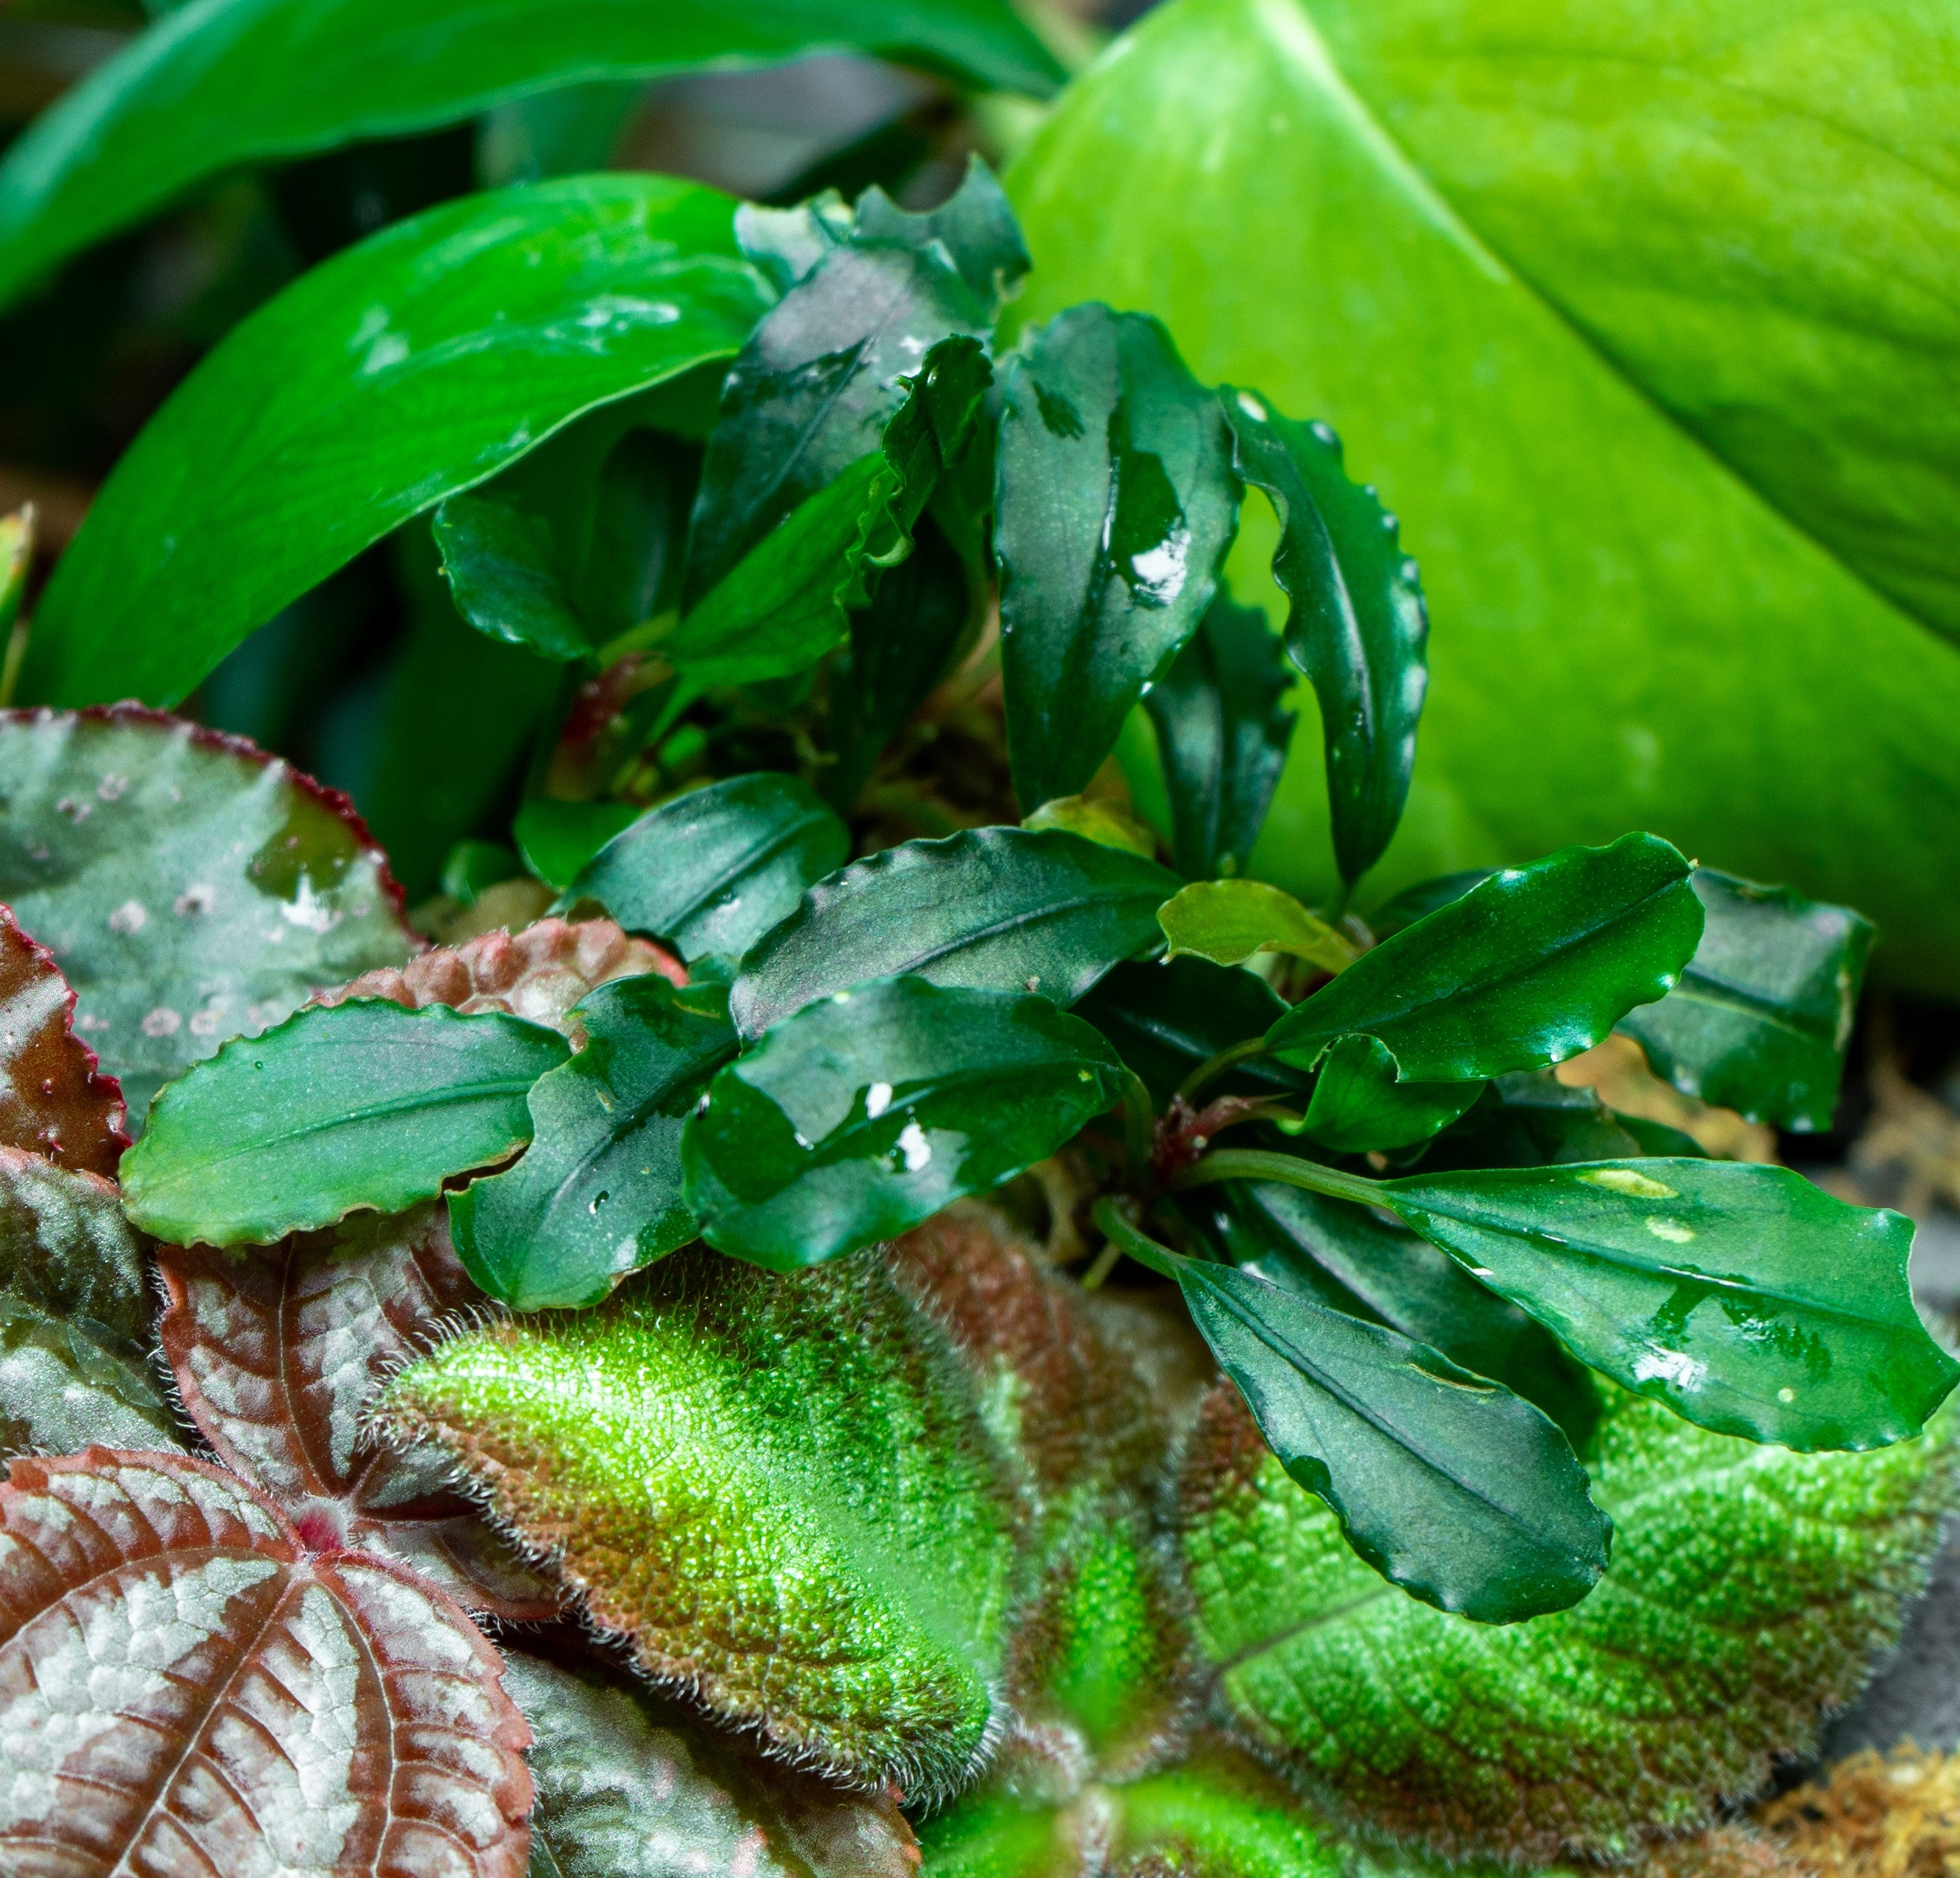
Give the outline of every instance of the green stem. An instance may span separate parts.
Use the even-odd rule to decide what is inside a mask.
[[[1210,1082],[1238,1063],[1265,1053],[1265,1046],[1264,1037],[1249,1039],[1220,1050],[1194,1070],[1177,1091],[1177,1095],[1191,1106],[1196,1107],[1195,1096]]]
[[[1128,1219],[1113,1197],[1107,1196],[1096,1202],[1092,1213],[1093,1222],[1105,1234],[1109,1243],[1103,1257],[1107,1257],[1110,1250],[1128,1254],[1161,1276],[1176,1279],[1178,1255],[1142,1232]]]
[[[1258,1149],[1226,1149],[1215,1152],[1177,1176],[1171,1185],[1184,1189],[1230,1179],[1279,1181],[1326,1196],[1368,1206],[1383,1205],[1384,1184],[1292,1155]]]

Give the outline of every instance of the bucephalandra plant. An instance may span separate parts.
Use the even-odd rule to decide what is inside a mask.
[[[301,279],[215,349],[124,459],[42,602],[24,670],[49,695],[99,657],[173,700],[266,615],[422,514],[461,615],[532,658],[551,710],[507,850],[476,844],[450,869],[453,916],[526,876],[537,920],[419,952],[381,858],[344,803],[247,746],[142,710],[15,713],[0,725],[0,888],[62,1073],[0,1119],[6,1410],[24,1451],[0,1505],[0,1729],[25,1774],[0,1791],[0,1845],[63,1869],[224,1867],[264,1841],[294,1870],[882,1873],[1316,1874],[1385,1834],[1453,1854],[1624,1856],[1747,1787],[1855,1686],[1921,1575],[1949,1494],[1952,1361],[1920,1325],[1906,1283],[1910,1223],[1610,1111],[1551,1071],[1620,1031],[1675,1085],[1792,1129],[1828,1124],[1872,930],[1856,914],[1715,872],[1647,833],[1413,889],[1361,918],[1348,904],[1402,815],[1426,682],[1424,604],[1393,516],[1345,475],[1337,440],[1249,388],[1200,384],[1154,320],[1087,304],[1001,345],[995,323],[1028,263],[1005,198],[979,164],[947,205],[914,215],[879,193],[763,211],[665,178],[590,177],[467,199],[390,230]],[[1319,701],[1341,903],[1316,910],[1246,872],[1291,732],[1294,674]],[[1223,567],[1253,491],[1278,518],[1284,634],[1227,593]],[[1128,812],[1105,766],[1141,706],[1171,793],[1163,835]],[[146,1261],[161,1275],[167,1391],[147,1365]],[[146,1655],[160,1586],[190,1616]],[[123,1091],[146,1112],[118,1165]]]

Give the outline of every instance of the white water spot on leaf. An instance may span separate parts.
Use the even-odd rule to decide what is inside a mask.
[[[1678,1196],[1676,1190],[1631,1168],[1607,1167],[1583,1173],[1577,1177],[1582,1182],[1629,1196],[1652,1199],[1669,1199]]]
[[[1191,536],[1188,526],[1180,524],[1156,545],[1131,557],[1131,568],[1140,598],[1158,605],[1169,605],[1178,597],[1185,585]]]
[[[1265,406],[1250,393],[1242,391],[1237,394],[1237,402],[1242,411],[1255,421],[1263,423],[1268,421],[1269,414]]]
[[[339,921],[342,915],[314,891],[310,880],[302,875],[297,898],[281,905],[281,916],[288,923],[318,935],[329,931]]]
[[[1705,1381],[1707,1373],[1706,1365],[1682,1352],[1652,1346],[1635,1359],[1631,1370],[1637,1381],[1662,1381],[1685,1390],[1698,1390]]]
[[[1777,1390],[1777,1400],[1786,1405],[1792,1403],[1796,1400],[1796,1393],[1793,1388],[1786,1386]]]
[[[923,1131],[915,1120],[908,1122],[897,1139],[896,1145],[903,1158],[905,1172],[916,1172],[928,1165],[932,1158],[932,1149]]]
[[[399,334],[385,333],[377,338],[368,349],[361,369],[364,376],[373,376],[403,363],[409,356],[410,349],[408,340]]]
[[[1648,1231],[1655,1236],[1672,1244],[1683,1244],[1691,1242],[1697,1236],[1694,1231],[1677,1221],[1661,1218],[1651,1218],[1646,1222]]]
[[[147,912],[141,903],[132,898],[121,904],[108,915],[107,923],[110,931],[130,936],[140,931],[147,922]]]
[[[183,1026],[183,1019],[178,1012],[165,1006],[157,1006],[147,1013],[141,1021],[139,1028],[145,1036],[156,1040],[174,1035]]]
[[[866,1114],[868,1119],[875,1119],[884,1114],[889,1107],[893,1093],[892,1085],[880,1082],[870,1085],[866,1095]]]

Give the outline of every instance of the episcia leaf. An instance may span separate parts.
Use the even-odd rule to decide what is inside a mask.
[[[1215,399],[1190,376],[1165,329],[1156,320],[1091,303],[1066,311],[1025,342],[1004,368],[997,469],[995,548],[1001,570],[1001,653],[1008,738],[1017,793],[1025,808],[1080,792],[1109,753],[1129,710],[1195,630],[1214,594],[1223,557],[1236,533],[1240,488],[1231,469],[1229,437]]]
[[[15,1147],[0,1146],[0,1452],[70,1452],[96,1442],[148,1449],[177,1447],[177,1424],[150,1370],[151,1304],[142,1244],[125,1220],[115,1187],[92,1174],[68,1171]]]
[[[463,1878],[523,1878],[533,1788],[521,1756],[530,1733],[500,1684],[497,1652],[450,1598],[401,1566],[352,1552],[312,1550],[271,1502],[234,1477],[191,1457],[97,1448],[59,1460],[16,1459],[0,1492],[0,1684],[9,1697],[8,1804],[0,1813],[0,1862],[14,1870],[272,1870],[324,1878],[359,1869],[441,1871]]]
[[[1193,954],[1220,965],[1239,965],[1262,953],[1283,953],[1301,958],[1332,975],[1344,971],[1359,955],[1354,943],[1283,891],[1262,882],[1245,879],[1195,881],[1182,888],[1160,909],[1158,918],[1172,958]]]
[[[1550,1329],[1580,1360],[1702,1426],[1803,1451],[1879,1447],[1914,1435],[1960,1378],[1960,1367],[1927,1336],[1913,1304],[1906,1272],[1914,1227],[1902,1215],[1847,1206],[1787,1168],[1707,1160],[1652,1159],[1408,1177],[1379,1184],[1381,1203]]]
[[[1487,1623],[1507,1623],[1567,1607],[1586,1597],[1606,1566],[1611,1527],[1587,1499],[1586,1478],[1564,1434],[1543,1412],[1507,1388],[1462,1368],[1427,1346],[1272,1284],[1244,1268],[1181,1256],[1138,1232],[1106,1200],[1096,1208],[1097,1222],[1126,1253],[1178,1283],[1195,1321],[1290,1477],[1333,1508],[1355,1552],[1384,1576],[1423,1601]]]
[[[1251,971],[1222,968],[1188,955],[1150,964],[1130,963],[1117,965],[1075,1006],[1076,1014],[1092,1024],[1115,1046],[1128,1066],[1141,1077],[1157,1105],[1163,1107],[1188,1076],[1215,1055],[1268,1031],[1287,1008],[1263,980]],[[1307,1077],[1268,1057],[1256,1057],[1235,1066],[1217,1079],[1214,1092],[1296,1096],[1306,1085]]]
[[[1074,1003],[1115,964],[1149,951],[1160,942],[1156,910],[1179,887],[1176,877],[1150,860],[1067,833],[995,828],[966,831],[938,841],[911,841],[852,864],[810,889],[794,914],[772,930],[749,956],[732,992],[731,1012],[744,1038],[752,1038],[817,998],[873,979],[911,973],[942,985],[1037,992],[1059,1006]]]
[[[1378,1037],[1411,1082],[1470,1081],[1561,1061],[1599,1041],[1631,1007],[1659,998],[1675,985],[1701,937],[1704,915],[1689,882],[1690,866],[1669,844],[1649,834],[1628,834],[1605,848],[1570,847],[1522,868],[1506,869],[1387,939],[1278,1021],[1267,1035],[1268,1047],[1284,1061],[1307,1069],[1338,1036],[1355,1031]]]
[[[554,1031],[498,1012],[465,1016],[440,1005],[412,1012],[382,999],[370,998],[301,1012],[262,1038],[234,1040],[164,1092],[152,1111],[149,1131],[123,1161],[123,1195],[131,1218],[145,1230],[173,1244],[269,1244],[291,1233],[330,1225],[358,1208],[393,1214],[439,1193],[446,1179],[507,1159],[530,1140],[532,1123],[525,1098],[538,1077],[567,1060],[570,1050]]]
[[[901,1295],[874,1255],[784,1277],[697,1250],[683,1251],[630,1279],[598,1309],[503,1320],[441,1345],[390,1384],[380,1416],[393,1438],[430,1440],[450,1454],[506,1526],[552,1555],[596,1625],[625,1637],[642,1671],[761,1740],[770,1752],[868,1789],[895,1782],[906,1800],[928,1800],[965,1783],[991,1749],[1014,1567],[1011,1508],[996,1479],[972,1395],[941,1332]]]
[[[1222,589],[1205,612],[1192,637],[1143,699],[1155,732],[1169,793],[1178,869],[1194,880],[1242,874],[1284,765],[1296,716],[1283,701],[1293,681],[1279,641],[1261,610],[1237,606]]]
[[[1285,642],[1290,656],[1314,685],[1324,729],[1327,787],[1337,865],[1351,885],[1380,858],[1399,821],[1414,763],[1417,730],[1427,687],[1427,618],[1415,564],[1398,545],[1397,520],[1385,510],[1372,488],[1358,488],[1344,473],[1340,441],[1326,424],[1305,424],[1283,417],[1255,393],[1223,386],[1219,397],[1232,433],[1236,473],[1268,495],[1281,526],[1272,574],[1291,602]]]
[[[364,1215],[322,1232],[301,1235],[248,1257],[205,1247],[164,1247],[158,1255],[166,1305],[158,1331],[183,1405],[221,1461],[271,1498],[311,1547],[377,1555],[412,1568],[468,1608],[521,1621],[551,1617],[562,1602],[557,1586],[520,1557],[426,1454],[402,1456],[362,1437],[363,1417],[385,1378],[422,1350],[456,1314],[482,1308],[483,1299],[458,1263],[438,1209],[425,1205],[388,1219]]]
[[[1427,1139],[1460,1118],[1478,1100],[1485,1085],[1479,1082],[1414,1082],[1400,1080],[1395,1058],[1378,1038],[1351,1034],[1338,1039],[1323,1056],[1300,1130],[1309,1139],[1338,1153],[1352,1154],[1408,1147]]]
[[[819,1262],[916,1226],[962,1196],[988,1191],[1053,1152],[1122,1098],[1128,1073],[1096,1032],[1038,996],[942,986],[904,976],[829,995],[773,1028],[754,1048],[720,1072],[682,1139],[687,1200],[703,1218],[702,1236],[720,1250],[781,1270]]]
[[[1696,869],[1692,883],[1707,915],[1701,943],[1678,984],[1661,1002],[1629,1014],[1618,1027],[1639,1041],[1658,1072],[1686,1093],[1786,1129],[1829,1129],[1873,928],[1855,911],[1809,901],[1790,889],[1762,886],[1705,868]]]
[[[0,895],[25,930],[48,949],[78,996],[75,1030],[119,1082],[138,1124],[158,1088],[234,1035],[256,1032],[284,1018],[320,987],[406,959],[416,941],[400,915],[400,891],[347,800],[246,742],[130,706],[78,713],[13,712],[0,718]]]
[[[521,1310],[597,1304],[622,1277],[693,1239],[700,1222],[682,1195],[681,1133],[711,1077],[737,1047],[726,1015],[726,991],[714,985],[678,991],[656,974],[622,980],[594,992],[576,1008],[587,1041],[576,1055],[536,1082],[527,1098],[534,1130],[531,1146],[513,1168],[475,1181],[448,1202],[458,1251],[473,1277],[490,1295]]]
[[[695,1715],[600,1662],[551,1658],[505,1645],[503,1679],[533,1731],[529,1761],[538,1797],[532,1820],[533,1872],[554,1878],[676,1878],[679,1873],[746,1873],[747,1878],[918,1878],[918,1849],[912,1830],[889,1795],[845,1791],[809,1773],[775,1764],[713,1732]]]
[[[423,0],[406,11],[368,0],[323,0],[296,17],[273,0],[229,0],[158,24],[76,87],[11,150],[0,175],[0,301],[8,299],[71,254],[155,212],[200,180],[246,164],[461,121],[488,108],[579,81],[651,78],[705,68],[768,63],[842,48],[892,57],[969,84],[1048,95],[1062,76],[1051,53],[1001,0],[828,0],[828,4],[751,8],[737,16],[704,0],[626,11],[594,0],[530,0],[514,8],[473,0]]]
[[[767,284],[733,246],[732,203],[712,190],[651,175],[593,176],[461,199],[390,227],[305,275],[240,324],[202,361],[120,460],[43,595],[22,679],[26,694],[78,703],[132,694],[167,703],[180,699],[246,634],[384,535],[448,497],[485,481],[583,412],[727,359],[771,301]]]
[[[845,863],[850,850],[849,832],[800,778],[758,771],[690,790],[647,812],[606,844],[582,869],[565,895],[568,902],[595,900],[627,928],[663,938],[689,960],[715,953],[737,958],[796,908],[804,891]]]
[[[76,998],[49,951],[22,932],[11,910],[0,904],[0,1146],[24,1149],[68,1168],[111,1177],[129,1140],[122,1130],[126,1110],[115,1078],[98,1073],[98,1058],[73,1032]]]
[[[1876,1654],[1898,1640],[1901,1607],[1923,1585],[1953,1492],[1955,1417],[1944,1416],[1925,1438],[1871,1455],[1801,1455],[1694,1429],[1659,1406],[1612,1390],[1587,1461],[1595,1498],[1614,1523],[1613,1559],[1600,1584],[1577,1607],[1513,1629],[1478,1625],[1389,1594],[1346,1547],[1328,1511],[1297,1490],[1229,1391],[1215,1395],[1188,1451],[1180,1522],[1201,1644],[1236,1730],[1263,1755],[1378,1827],[1447,1856],[1542,1865],[1568,1856],[1624,1861],[1646,1850],[1648,1837],[1705,1824],[1717,1800],[1759,1791],[1777,1758],[1809,1752],[1820,1714],[1856,1695]]]

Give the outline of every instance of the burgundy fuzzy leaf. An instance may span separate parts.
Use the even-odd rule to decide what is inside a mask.
[[[412,1565],[468,1606],[519,1619],[548,1617],[558,1608],[558,1593],[447,1483],[443,1464],[431,1454],[406,1457],[361,1438],[366,1405],[388,1374],[433,1340],[444,1320],[485,1301],[457,1260],[442,1211],[426,1206],[386,1219],[368,1214],[240,1255],[207,1247],[162,1247],[158,1258],[168,1301],[160,1333],[185,1406],[221,1460],[277,1501],[310,1546],[358,1549]]]
[[[0,905],[0,1145],[40,1154],[71,1170],[112,1177],[129,1139],[123,1130],[126,1107],[115,1078],[99,1073],[97,1056],[72,1032],[76,998],[49,952],[22,931],[9,910]]]
[[[272,1504],[215,1467],[186,1457],[96,1449],[59,1460],[16,1460],[0,1498],[0,1867],[15,1878],[107,1878],[112,1872],[225,1878],[261,1872],[428,1878],[523,1878],[530,1852],[529,1727],[501,1686],[498,1657],[458,1607],[410,1571],[387,1562],[345,1553],[311,1554]]]

